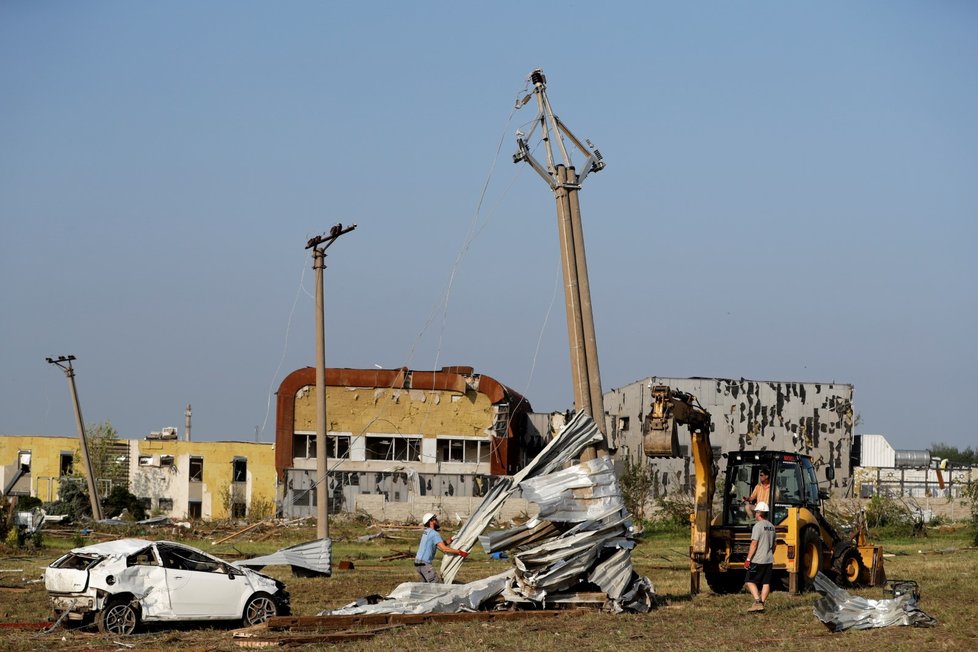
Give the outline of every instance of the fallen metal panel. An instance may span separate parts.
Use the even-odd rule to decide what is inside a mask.
[[[592,518],[611,509],[621,509],[623,505],[612,461],[608,458],[597,458],[588,462],[542,476],[523,481],[520,486],[525,498],[539,505],[539,518],[561,522],[581,522]]]
[[[449,613],[476,610],[486,601],[500,594],[511,581],[513,576],[512,569],[503,573],[460,585],[412,582],[399,584],[386,599],[375,604],[363,604],[353,603],[339,609],[322,611],[319,615],[352,615],[392,613],[407,614]]]
[[[270,565],[288,565],[307,569],[326,575],[331,575],[331,539],[325,538],[291,546],[270,554],[238,562],[234,565],[260,569]]]
[[[852,629],[856,630],[894,626],[933,627],[937,624],[937,620],[923,612],[917,605],[917,601],[912,593],[906,593],[892,599],[874,600],[852,595],[837,586],[824,574],[818,573],[814,581],[814,589],[824,596],[815,602],[813,614],[832,631],[837,632]]]
[[[532,544],[540,540],[558,535],[560,531],[555,524],[549,521],[540,521],[534,519],[526,523],[511,529],[480,536],[479,541],[487,554]]]

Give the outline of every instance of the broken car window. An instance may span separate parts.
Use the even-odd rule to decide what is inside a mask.
[[[158,566],[159,564],[153,552],[152,547],[148,547],[127,557],[126,563],[127,567],[138,566]]]

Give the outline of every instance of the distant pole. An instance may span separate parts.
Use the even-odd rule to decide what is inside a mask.
[[[307,242],[306,249],[313,249],[313,266],[316,282],[316,338],[315,342],[317,403],[317,446],[316,450],[317,470],[316,496],[317,500],[317,539],[329,538],[328,505],[327,430],[325,372],[324,270],[325,266],[325,251],[338,237],[355,229],[356,225],[344,228],[340,223],[331,228],[329,235],[316,236]]]
[[[104,518],[98,494],[92,465],[88,449],[86,434],[75,382],[72,361],[77,359],[72,355],[55,358],[47,357],[46,361],[57,366],[63,370],[67,378],[74,408],[77,429],[80,437],[82,461],[85,467],[87,485],[89,492],[92,511],[94,520],[99,521]]]
[[[191,420],[192,414],[191,405],[189,402],[186,407],[185,414],[185,431],[184,440],[189,442],[191,439]]]

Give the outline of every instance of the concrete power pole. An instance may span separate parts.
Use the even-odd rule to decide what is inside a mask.
[[[313,250],[313,265],[316,281],[316,377],[317,399],[317,445],[316,449],[317,471],[316,497],[317,501],[317,539],[329,538],[328,505],[327,432],[325,373],[324,281],[325,251],[338,237],[355,229],[356,225],[344,228],[340,223],[331,228],[329,235],[316,236],[308,241],[305,248]]]
[[[67,377],[75,414],[76,424],[81,443],[81,455],[84,466],[91,505],[94,520],[99,521],[104,518],[98,493],[92,465],[89,454],[85,429],[75,383],[72,363],[76,358],[72,355],[55,358],[47,357],[46,361],[57,366],[62,369]]]
[[[600,171],[605,165],[599,151],[587,140],[588,150],[554,114],[546,93],[546,78],[538,68],[529,75],[539,111],[528,134],[517,132],[517,151],[513,158],[515,163],[526,162],[547,182],[556,199],[561,258],[564,279],[570,358],[576,408],[590,414],[605,437],[605,443],[585,449],[581,456],[582,461],[592,459],[598,454],[607,455],[607,436],[596,341],[578,192],[585,177],[591,172]],[[547,157],[545,167],[532,156],[528,141],[539,126]],[[578,177],[565,145],[565,138],[587,157]],[[561,163],[556,163],[553,148],[554,141],[558,146]],[[530,101],[531,95],[526,95],[516,106],[521,107]]]

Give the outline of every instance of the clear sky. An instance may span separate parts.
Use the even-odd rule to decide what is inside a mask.
[[[537,411],[566,410],[572,399],[553,195],[528,165],[513,165],[514,133],[534,117],[534,104],[512,111],[532,69],[543,68],[554,109],[578,136],[594,140],[608,167],[585,180],[581,198],[603,385],[606,390],[652,375],[852,383],[861,432],[885,434],[897,448],[921,448],[940,440],[963,448],[978,445],[968,406],[978,392],[978,256],[978,4],[971,2],[668,3],[650,2],[91,2],[4,0],[0,16],[0,434],[75,434],[65,377],[43,358],[73,353],[84,418],[90,425],[110,419],[124,437],[139,437],[165,426],[183,426],[184,406],[193,403],[195,439],[274,439],[274,391],[289,371],[314,364],[314,287],[307,239],[339,222],[360,225],[327,251],[327,365],[353,368],[469,365],[526,394]]]

